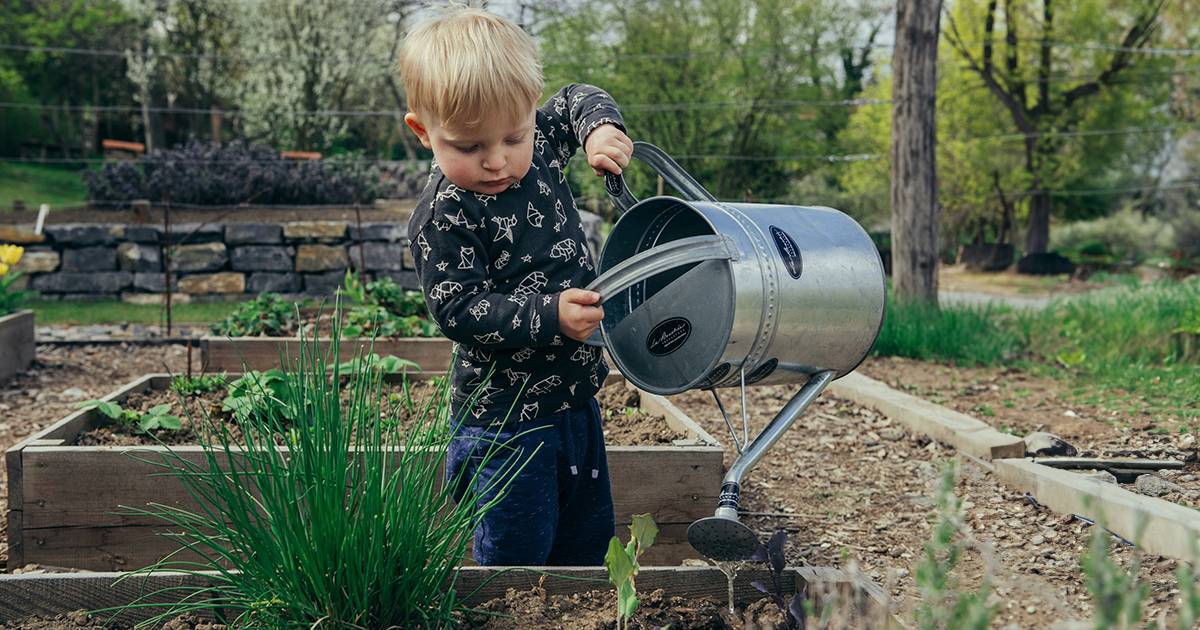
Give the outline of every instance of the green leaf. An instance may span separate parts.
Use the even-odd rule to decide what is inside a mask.
[[[616,536],[610,539],[609,547],[605,557],[605,565],[608,570],[610,583],[619,588],[622,584],[626,583],[636,570],[634,563]]]
[[[148,433],[159,427],[158,416],[148,415],[149,414],[142,416],[138,422],[138,425],[141,431]]]
[[[149,409],[148,413],[151,415],[158,416],[164,415],[170,410],[172,405],[168,403],[157,405]]]
[[[162,415],[160,416],[156,416],[159,427],[166,430],[179,430],[182,426],[181,420],[179,417],[172,415]]]
[[[631,617],[636,610],[640,602],[636,595],[636,591],[632,580],[622,583],[618,588],[618,611],[621,616],[626,618]]]
[[[633,515],[630,529],[632,538],[637,541],[639,551],[643,552],[655,542],[659,530],[651,516],[648,512],[647,514]]]

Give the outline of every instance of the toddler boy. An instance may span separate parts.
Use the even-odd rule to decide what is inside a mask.
[[[599,349],[583,344],[603,318],[598,294],[581,289],[595,277],[594,265],[564,171],[569,158],[582,146],[595,173],[621,173],[633,151],[614,101],[601,89],[569,84],[538,109],[543,83],[534,41],[513,23],[485,11],[459,7],[414,27],[399,56],[409,107],[405,123],[435,155],[430,177],[409,223],[410,244],[429,311],[446,336],[458,343],[457,361],[452,370],[451,411],[456,431],[447,455],[447,478],[474,482],[474,488],[457,487],[455,497],[485,502],[496,497],[490,481],[514,462],[526,464],[474,533],[474,555],[482,565],[600,565],[613,532],[613,508],[598,406],[594,398],[608,371]],[[507,443],[504,456],[482,457],[495,443]]]

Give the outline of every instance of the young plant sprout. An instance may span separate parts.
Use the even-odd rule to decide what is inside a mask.
[[[609,580],[617,589],[617,611],[616,626],[617,630],[628,628],[629,619],[641,601],[636,596],[635,578],[640,569],[638,560],[645,550],[652,545],[658,533],[658,528],[649,514],[632,515],[630,527],[630,540],[626,545],[622,546],[618,537],[614,536],[610,539],[609,547],[605,557],[605,565],[608,570]]]
[[[115,421],[120,425],[129,428],[136,426],[138,430],[144,433],[150,433],[160,430],[179,430],[182,426],[180,418],[168,413],[171,409],[171,404],[167,403],[158,405],[143,413],[125,409],[115,402],[99,400],[83,401],[75,406],[81,409],[96,409],[102,414]]]
[[[752,562],[767,562],[772,577],[770,586],[759,581],[752,582],[751,586],[768,596],[779,609],[785,620],[785,627],[789,630],[802,630],[806,627],[805,592],[801,590],[788,598],[783,587],[784,570],[786,566],[786,560],[784,552],[787,535],[784,530],[778,530],[766,545],[760,545],[751,559]]]

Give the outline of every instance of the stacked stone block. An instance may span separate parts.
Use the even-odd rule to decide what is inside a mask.
[[[408,247],[406,224],[372,222],[361,226],[331,221],[303,221],[280,224],[226,223],[172,225],[168,248],[162,226],[85,224],[47,226],[43,235],[34,234],[31,226],[0,226],[0,242],[21,244],[28,248],[20,267],[26,275],[28,286],[47,298],[75,299],[120,297],[141,301],[165,290],[164,260],[169,255],[174,291],[191,296],[244,297],[266,291],[288,294],[331,295],[343,280],[346,270],[363,267],[369,277],[389,276],[407,288],[419,288]]]

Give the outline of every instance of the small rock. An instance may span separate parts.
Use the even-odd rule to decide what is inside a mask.
[[[887,441],[896,441],[902,439],[904,436],[904,431],[901,429],[893,427],[890,427],[879,430],[879,436],[880,438]]]
[[[1078,417],[1078,414],[1072,410],[1068,409],[1063,414],[1064,416],[1073,418]]]
[[[1165,480],[1153,474],[1145,474],[1137,477],[1135,484],[1135,489],[1144,495],[1158,497],[1174,492],[1187,493],[1186,489],[1182,486]]]
[[[62,398],[70,400],[82,400],[88,397],[87,393],[83,390],[77,387],[72,387],[63,391],[61,395]]]
[[[1196,439],[1195,435],[1191,434],[1187,434],[1182,437],[1179,442],[1179,448],[1184,449],[1191,449],[1196,447]]]
[[[1039,534],[1034,535],[1030,541],[1034,545],[1042,545],[1045,541],[1045,537]]]
[[[1059,437],[1049,433],[1039,431],[1031,433],[1024,438],[1026,455],[1031,456],[1075,456],[1078,452],[1075,447]]]
[[[1116,478],[1113,474],[1106,470],[1094,470],[1077,473],[1083,478],[1105,483],[1116,484],[1118,483]]]

